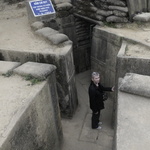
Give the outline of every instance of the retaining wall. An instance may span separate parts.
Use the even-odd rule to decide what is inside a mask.
[[[122,37],[120,37],[114,33],[108,32],[105,29],[98,26],[95,26],[93,32],[92,44],[91,55],[91,70],[100,72],[101,76],[101,79],[104,84],[108,86],[111,86],[115,84],[116,65],[116,59],[118,52],[119,52],[122,41]]]
[[[59,150],[63,136],[62,131],[60,114],[58,100],[56,85],[56,81],[55,72],[56,67],[52,65],[39,63],[29,62],[22,65],[16,62],[10,62],[0,61],[0,66],[1,70],[0,74],[0,79],[3,84],[0,89],[1,93],[1,117],[0,123],[1,121],[0,129],[1,127],[0,146],[0,150],[7,150],[9,149],[14,150],[18,149],[23,150],[31,149],[38,150],[36,149],[48,150],[50,149],[55,150]],[[29,75],[33,77],[32,80],[25,80]],[[34,85],[31,85],[36,78],[36,81]],[[7,94],[5,93],[7,88],[8,91]]]
[[[78,103],[76,91],[76,87],[74,86],[75,82],[75,76],[74,78],[75,73],[72,48],[72,43],[65,34],[60,33],[57,31],[53,29],[48,27],[44,27],[43,23],[41,22],[36,22],[32,24],[31,25],[32,30],[30,32],[34,31],[32,32],[35,34],[34,39],[38,38],[41,42],[45,42],[45,45],[49,45],[49,47],[45,46],[39,50],[38,45],[37,43],[37,50],[29,50],[27,49],[22,51],[21,49],[16,49],[15,51],[15,48],[12,50],[6,47],[6,48],[0,49],[0,60],[13,61],[24,63],[28,61],[38,62],[43,63],[53,64],[57,67],[56,74],[59,99],[60,107],[62,116],[68,118],[72,117],[77,107]],[[32,38],[30,42],[32,43]],[[29,38],[30,40],[30,36],[29,34]],[[17,37],[20,38],[22,37]]]
[[[123,34],[115,32],[115,30],[107,28],[103,28],[98,26],[95,26],[93,32],[92,44],[91,57],[91,70],[93,71],[97,71],[101,73],[101,79],[102,83],[106,86],[110,86],[115,85],[115,90],[116,88],[114,95],[111,94],[114,103],[113,114],[113,122],[115,129],[116,134],[114,140],[115,140],[114,144],[114,149],[122,149],[123,145],[125,150],[127,145],[128,147],[128,141],[126,140],[125,144],[123,144],[123,139],[121,143],[119,138],[124,139],[124,135],[121,133],[124,132],[124,134],[129,134],[129,133],[126,126],[125,130],[123,129],[123,125],[126,120],[121,119],[122,116],[125,117],[119,113],[125,114],[127,109],[122,109],[124,104],[125,104],[124,100],[126,100],[129,106],[129,100],[126,99],[121,96],[125,94],[123,94],[119,92],[119,98],[118,95],[118,85],[119,79],[120,77],[124,77],[126,73],[136,73],[145,76],[145,75],[149,76],[150,74],[149,64],[150,62],[149,56],[150,56],[149,50],[150,48],[149,43],[146,43],[145,40],[133,39],[131,35],[131,37],[125,36]],[[133,138],[133,140],[130,144],[129,149],[133,149],[131,147],[135,145],[138,147],[137,145],[138,145]],[[136,84],[136,89],[141,89],[140,84],[139,82],[137,86],[137,80],[134,85]],[[145,93],[145,91],[147,91],[144,87],[145,90],[140,90],[142,91],[137,93]],[[131,100],[133,96],[129,97],[131,96],[128,94],[127,98]],[[133,100],[133,105],[137,105],[135,100]],[[131,91],[129,87],[129,85],[126,89],[127,90],[128,88],[130,92]],[[120,125],[119,127],[118,123],[119,121]],[[120,104],[122,106],[117,106]],[[132,114],[131,110],[130,115]],[[119,118],[115,118],[118,117],[119,115]],[[128,125],[130,122],[129,120]],[[138,127],[137,129],[134,130],[138,130]],[[137,118],[139,117],[135,115],[137,117]],[[136,93],[131,93],[134,94]],[[147,145],[146,148],[148,147]],[[133,114],[134,115],[134,111]],[[126,138],[127,139],[127,135]]]
[[[148,12],[149,11],[149,7],[148,4],[149,6],[148,1],[150,0],[133,0],[135,1],[131,0],[127,0],[127,3],[129,11],[129,17],[132,21],[133,16],[138,13],[144,12]]]
[[[137,150],[142,150],[140,149],[148,150],[150,145],[149,140],[150,140],[150,136],[149,134],[150,130],[149,128],[150,124],[149,117],[150,110],[149,109],[150,104],[149,85],[150,77],[148,76],[131,73],[127,73],[124,77],[123,79],[120,79],[118,95],[117,108],[117,120],[116,133],[116,137],[115,150],[124,150],[128,149]]]

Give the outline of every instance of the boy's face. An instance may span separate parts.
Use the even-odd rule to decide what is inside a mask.
[[[92,81],[95,83],[93,84],[98,84],[100,81],[100,76],[98,74],[97,76],[93,76]]]

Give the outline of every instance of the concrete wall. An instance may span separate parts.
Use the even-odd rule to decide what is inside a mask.
[[[63,49],[61,54],[56,52],[56,54],[52,52],[52,54],[37,54],[41,56],[37,56],[36,53],[33,59],[33,57],[29,60],[40,62],[56,64],[57,68],[56,74],[59,99],[60,107],[62,116],[68,118],[72,117],[75,111],[78,104],[77,96],[76,91],[76,87],[71,85],[75,84],[75,77],[74,79],[75,71],[73,53],[73,45],[70,39],[75,43],[74,32],[75,32],[74,27],[74,18],[72,14],[72,7],[73,7],[70,1],[68,0],[61,1],[53,0],[53,4],[56,11],[57,12],[53,15],[44,16],[44,18],[40,17],[34,17],[28,2],[31,0],[27,0],[26,5],[27,5],[28,15],[29,21],[32,27],[38,35],[47,40],[51,43],[55,45],[58,45],[58,50],[60,45],[60,50]],[[35,24],[40,20],[43,25],[42,27],[39,27],[39,24]],[[75,94],[69,94],[71,93],[69,92],[73,93]],[[66,47],[67,48],[62,48],[62,47]],[[39,58],[36,57],[41,57]]]
[[[124,37],[123,36],[109,30],[109,32],[107,29],[96,26],[93,31],[92,45],[91,56],[91,70],[93,71],[97,71],[101,73],[101,82],[106,86],[110,86],[115,85],[115,90],[114,94],[111,94],[113,101],[113,116],[112,118],[113,122],[112,122],[114,127],[117,127],[117,121],[116,117],[118,101],[118,81],[120,77],[124,77],[127,72],[132,73],[136,73],[144,75],[150,75],[149,64],[150,62],[149,55],[146,53],[149,52],[149,46],[144,43],[141,42],[143,41],[137,41]],[[136,51],[134,54],[134,50],[136,50],[136,48],[140,48],[141,54],[137,56],[136,55]],[[132,55],[128,55],[127,56],[126,51],[131,52]]]
[[[148,0],[127,0],[127,3],[129,11],[129,17],[132,21],[133,16],[138,13],[145,12],[149,11],[148,10]]]
[[[148,89],[149,88],[146,88],[147,84],[144,80],[145,77],[148,82],[148,78],[150,74],[149,65],[150,61],[149,56],[147,53],[149,50],[149,46],[142,43],[142,41],[138,42],[130,39],[124,38],[123,42],[122,40],[122,45],[117,56],[116,71],[116,89],[118,89],[118,86],[120,77],[123,78],[126,74],[127,73],[136,73],[142,75],[141,80],[138,80],[134,82],[132,81],[131,83],[133,82],[134,88],[130,87],[130,83],[125,89],[125,92],[132,93],[130,94],[125,94],[119,91],[116,91],[116,96],[114,103],[114,116],[117,116],[115,124],[116,128],[115,145],[115,149],[126,149],[125,147],[129,146],[129,150],[132,146],[132,149],[139,149],[144,146],[144,149],[147,149],[147,144],[145,144],[145,146],[141,143],[135,141],[137,137],[139,138],[138,134],[134,136],[135,132],[133,131],[141,130],[135,125],[134,129],[132,128],[123,130],[122,124],[126,121],[122,119],[119,118],[125,118],[127,108],[125,111],[123,104],[124,106],[124,102],[125,100],[128,108],[129,104],[131,106],[136,106],[137,104],[142,105],[142,110],[145,106],[145,111],[149,111],[147,110],[146,109],[145,104],[147,100],[145,98],[139,97],[133,95],[133,97],[131,94],[136,94],[141,96],[145,96],[142,94],[145,94]],[[131,134],[132,138],[131,143],[123,141],[127,144],[125,145],[118,141],[121,137],[121,139],[125,138],[122,136],[126,135],[125,133],[130,134]],[[142,114],[143,112],[137,110],[135,113],[130,110],[128,110],[132,112],[130,112],[129,120],[132,120],[132,118],[136,118],[136,119],[135,123],[139,118],[137,114],[138,113]],[[140,47],[140,51],[144,51],[140,55],[136,56],[136,53],[133,53],[135,47]],[[128,56],[126,51],[130,52],[131,50],[132,54],[133,55]],[[127,45],[133,45],[134,48],[132,50],[132,46],[128,47],[130,46]],[[127,120],[127,123],[130,124],[131,122]],[[138,88],[139,92],[133,92],[137,90]],[[142,118],[144,119],[143,121],[147,120],[146,118]],[[120,133],[124,131],[124,135],[122,133]],[[125,115],[119,115],[121,114],[119,113],[123,114]],[[144,137],[142,139],[146,140]],[[144,76],[148,75],[147,76],[147,77]],[[127,84],[124,85],[127,86]],[[143,87],[140,86],[143,85]],[[146,105],[150,105],[148,104],[146,104]],[[129,109],[131,108],[130,106]],[[140,119],[139,122],[141,121]]]
[[[48,42],[55,50],[50,50],[46,52],[42,52],[43,51],[41,48],[41,52],[36,52],[31,52],[27,50],[26,51],[16,50],[17,51],[13,50],[10,51],[6,49],[5,50],[1,49],[0,51],[1,55],[0,59],[2,60],[11,61],[15,61],[19,62],[24,63],[28,61],[31,61],[43,63],[53,64],[57,67],[56,74],[59,100],[62,117],[72,117],[77,107],[78,103],[76,91],[76,87],[71,85],[75,84],[75,76],[74,78],[75,72],[72,48],[72,43],[65,34],[62,34],[57,31],[52,29],[53,28],[45,27],[44,26],[42,22],[36,22],[32,24],[31,25],[34,33],[41,38],[41,40]],[[75,94],[71,95],[70,92]]]
[[[118,53],[120,49],[122,39],[123,38],[118,36],[113,33],[105,31],[105,29],[99,27],[99,26],[95,26],[93,32],[92,44],[91,55],[91,70],[93,71],[97,71],[101,73],[101,79],[105,86],[111,86],[115,84],[116,66],[116,58]]]
[[[145,50],[145,54],[146,54],[146,50],[149,50],[149,46],[147,46],[141,43],[131,40],[129,40],[129,41],[125,39],[122,44],[121,48],[117,56],[117,62],[116,69],[117,67],[116,74],[116,78],[119,79],[120,77],[124,77],[127,72],[129,72],[145,75],[150,75],[150,70],[148,69],[149,67],[150,60],[148,56],[147,57],[143,57],[141,53],[141,56],[137,57],[134,56],[134,54],[131,56],[127,56],[126,54],[127,48],[130,51],[127,46],[133,43],[135,43],[133,44],[141,47],[141,50]],[[132,49],[131,50],[132,52]]]
[[[148,4],[148,12],[150,12],[150,0],[147,0]]]
[[[58,55],[46,53],[40,53],[15,51],[0,50],[1,55],[2,55],[1,60],[10,61],[15,61],[23,63],[30,61],[44,63],[52,64],[56,65],[57,68],[56,73],[57,82],[59,101],[60,105],[62,114],[62,116],[67,117],[72,117],[76,109],[78,102],[77,103],[76,87],[71,85],[74,84],[75,84],[75,78],[74,76],[75,74],[72,55],[72,48],[73,47],[69,46],[68,53],[64,55]],[[74,96],[71,96],[70,94],[70,90],[73,94],[74,92]],[[74,106],[71,105],[75,104],[74,105]]]
[[[115,150],[124,150],[128,149],[137,150],[142,150],[140,149],[148,150],[150,146],[150,141],[149,143],[150,138],[149,131],[150,122],[149,120],[150,108],[149,110],[150,105],[149,92],[150,94],[149,88],[150,90],[149,85],[150,77],[148,76],[131,73],[127,73],[123,79],[121,79],[119,86],[118,96],[117,109],[117,120],[116,141],[116,145]]]
[[[13,112],[8,124],[3,127],[3,132],[0,137],[0,150],[7,150],[9,149],[14,150],[18,149],[23,150],[31,149],[38,150],[40,149],[45,150],[59,150],[63,136],[62,133],[61,121],[57,94],[56,83],[55,67],[53,65],[30,62],[28,62],[12,70],[14,73],[6,80],[5,75],[3,81],[8,81],[5,84],[9,83],[8,87],[8,91],[12,82],[14,82],[14,78],[18,78],[18,82],[12,85],[21,86],[19,93],[15,94],[18,95],[16,101],[21,105],[14,107],[11,111]],[[40,82],[35,85],[30,85],[28,81],[24,81],[22,76],[27,76],[29,74],[38,79],[46,79]],[[2,68],[9,65],[8,70],[8,71],[13,67],[9,64],[12,62],[6,63],[1,60],[0,65],[1,69]],[[16,104],[10,100],[8,104],[5,105],[6,107],[1,109],[1,111],[4,109],[7,111],[7,107],[10,109],[9,105],[13,106]],[[24,95],[24,91],[27,90],[27,86],[29,91],[28,95]],[[26,82],[26,89],[22,90],[24,86],[24,82]],[[7,116],[6,114],[5,119],[0,121],[4,123],[6,120]],[[12,100],[15,98],[14,95],[10,95]],[[21,98],[25,96],[25,98],[22,102]],[[14,75],[18,73],[20,75]],[[17,92],[17,87],[15,91]],[[2,72],[7,73],[8,72]],[[7,103],[7,101],[4,102]],[[1,95],[2,97],[2,92]]]

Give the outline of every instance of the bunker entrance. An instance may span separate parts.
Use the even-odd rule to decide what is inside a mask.
[[[75,16],[75,28],[76,32],[75,30],[76,36],[76,43],[74,43],[74,51],[73,49],[74,56],[74,60],[76,73],[79,73],[90,69],[91,67],[91,63],[90,59],[91,53],[92,34],[93,28],[95,25],[95,24],[88,21],[82,18]]]

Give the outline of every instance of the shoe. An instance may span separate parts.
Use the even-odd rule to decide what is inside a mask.
[[[102,127],[100,126],[99,125],[96,129],[100,130]]]
[[[99,122],[98,125],[102,125],[102,122]]]

